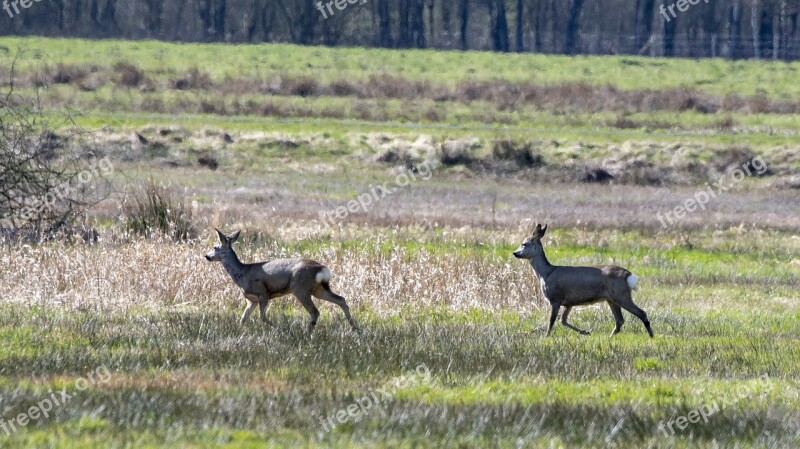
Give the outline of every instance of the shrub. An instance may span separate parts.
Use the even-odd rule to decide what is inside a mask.
[[[54,84],[67,84],[75,82],[78,83],[87,77],[87,72],[82,68],[74,66],[69,66],[62,64],[58,64],[54,73],[53,74],[51,79]]]
[[[186,72],[183,76],[171,80],[171,87],[177,90],[206,89],[212,88],[213,84],[209,74],[201,71],[195,67],[193,67]]]
[[[192,223],[192,215],[191,208],[186,206],[185,202],[175,200],[168,188],[161,185],[157,185],[152,181],[150,181],[124,203],[125,221],[125,229],[130,233],[143,236],[150,239],[159,233],[167,236],[176,242],[186,240],[196,236],[196,231]]]
[[[492,159],[499,161],[512,161],[521,167],[527,168],[541,166],[545,164],[541,155],[533,151],[533,147],[530,142],[518,143],[508,140],[498,140],[492,143]]]
[[[12,73],[9,85],[0,92],[0,201],[0,233],[7,240],[37,241],[56,237],[65,230],[73,228],[76,221],[84,216],[86,210],[106,197],[110,187],[105,178],[113,171],[113,164],[106,158],[99,159],[101,154],[90,151],[83,142],[76,142],[75,136],[85,132],[74,126],[69,116],[63,117],[56,111],[45,113],[39,98],[16,94],[13,89],[15,79]],[[84,75],[65,66],[59,66],[55,79],[61,82],[72,82]]]
[[[200,166],[208,168],[213,171],[217,169],[219,165],[218,160],[211,154],[203,154],[198,157],[197,161]]]
[[[467,165],[475,161],[475,152],[479,147],[479,143],[467,140],[446,140],[440,144],[437,150],[439,161],[446,166],[450,166],[462,164]]]
[[[302,76],[295,78],[291,78],[284,80],[282,87],[286,94],[291,95],[305,97],[317,95],[320,86],[316,79],[309,76]]]
[[[117,77],[116,81],[118,85],[132,88],[137,87],[147,79],[144,74],[135,64],[120,62],[114,66],[114,69],[117,73]]]

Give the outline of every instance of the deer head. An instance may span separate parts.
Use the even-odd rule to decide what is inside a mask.
[[[547,225],[542,226],[541,224],[537,224],[533,231],[532,236],[525,240],[518,249],[513,252],[513,255],[518,258],[529,259],[533,259],[541,247],[540,239],[544,236],[547,229]]]
[[[235,232],[229,236],[227,236],[219,230],[215,228],[219,238],[219,243],[212,248],[204,257],[209,261],[221,261],[224,256],[233,252],[232,245],[238,238],[240,234],[240,230]]]

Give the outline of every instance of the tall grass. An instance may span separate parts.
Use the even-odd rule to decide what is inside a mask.
[[[316,230],[291,229],[276,223],[259,231],[247,230],[237,249],[243,261],[300,255],[324,261],[333,271],[332,287],[350,300],[362,335],[351,333],[339,309],[321,303],[322,317],[313,335],[307,332],[307,313],[291,298],[272,301],[268,325],[256,319],[240,327],[241,294],[219,265],[202,258],[214,236],[179,242],[106,233],[99,244],[7,247],[0,276],[0,335],[6,343],[0,354],[0,393],[14,410],[25,410],[53,389],[74,388],[78,379],[101,364],[113,372],[108,382],[77,393],[73,401],[4,440],[7,447],[89,447],[94,446],[251,447],[267,444],[306,447],[396,447],[410,444],[467,447],[565,447],[614,445],[621,448],[660,447],[787,447],[796,439],[800,366],[797,351],[798,278],[792,270],[775,270],[796,256],[796,248],[783,245],[787,234],[759,233],[757,245],[742,245],[711,231],[697,233],[699,249],[665,243],[662,237],[610,230],[560,229],[549,237],[550,260],[563,264],[604,262],[612,254],[643,277],[635,299],[650,315],[657,336],[652,341],[632,316],[614,339],[608,336],[614,323],[606,306],[583,308],[572,315],[575,323],[594,332],[585,338],[559,325],[552,337],[545,337],[547,308],[538,298],[531,268],[510,256],[516,233],[471,229],[348,229],[351,239],[293,238]],[[319,420],[347,407],[408,369],[423,364],[431,371],[431,382],[403,387],[386,399],[381,409],[323,433]],[[704,422],[668,437],[658,430],[658,424],[745,388],[751,393]],[[751,273],[746,283],[720,276],[726,269]]]
[[[124,229],[133,234],[148,237],[152,237],[159,233],[167,236],[176,241],[186,240],[194,237],[196,232],[192,223],[192,211],[183,200],[176,200],[169,188],[158,184],[151,180],[131,195],[126,198],[123,204],[124,212]]]

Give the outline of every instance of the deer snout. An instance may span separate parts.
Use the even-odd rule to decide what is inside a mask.
[[[523,258],[522,251],[518,249],[519,250],[514,251],[513,254],[516,258]]]

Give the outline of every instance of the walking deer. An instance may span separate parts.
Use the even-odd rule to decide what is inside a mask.
[[[244,264],[240,262],[232,247],[240,235],[240,230],[228,236],[216,229],[220,242],[205,256],[208,261],[221,261],[225,269],[234,281],[243,291],[245,298],[250,301],[239,322],[243,325],[258,304],[260,308],[261,319],[267,323],[266,313],[270,300],[291,293],[298,299],[311,316],[309,330],[313,330],[320,313],[312,301],[312,296],[328,301],[340,307],[353,330],[358,331],[350,314],[349,308],[344,298],[332,292],[329,285],[331,273],[327,267],[316,261],[301,258],[279,259],[266,262]]]
[[[545,254],[541,240],[547,229],[547,224],[543,227],[538,223],[532,236],[524,241],[520,247],[512,253],[515,257],[529,260],[540,282],[541,291],[551,305],[551,312],[547,336],[551,332],[558,315],[559,310],[563,305],[562,324],[584,335],[590,333],[568,323],[567,319],[572,307],[606,301],[610,307],[616,323],[612,336],[619,332],[624,322],[622,311],[624,309],[636,316],[642,321],[651,338],[653,334],[647,314],[633,302],[631,295],[632,290],[636,289],[638,278],[627,269],[617,266],[579,267],[551,265]]]

